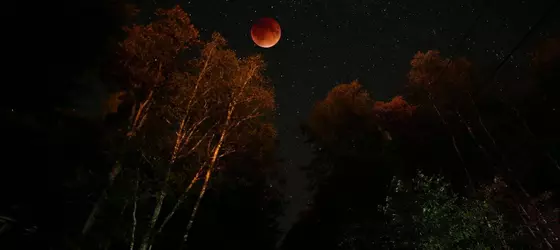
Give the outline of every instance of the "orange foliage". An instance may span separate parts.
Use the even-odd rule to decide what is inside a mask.
[[[316,104],[312,113],[315,117],[323,122],[338,122],[347,113],[364,116],[372,116],[374,115],[386,117],[390,116],[403,117],[412,115],[417,106],[410,105],[402,96],[397,96],[388,102],[378,101],[374,101],[366,90],[356,81],[349,84],[341,84],[333,88],[329,93],[325,99]]]
[[[324,100],[317,102],[313,109],[311,120],[312,122],[325,123],[331,123],[336,124],[344,122],[345,116],[349,114],[362,115],[366,115],[371,112],[371,106],[373,105],[373,101],[370,97],[368,92],[362,88],[362,87],[356,80],[349,84],[340,84],[332,89]]]
[[[127,33],[127,37],[120,45],[121,64],[125,65],[128,75],[129,84],[134,87],[148,89],[162,83],[165,80],[176,65],[174,62],[177,56],[190,46],[198,42],[199,32],[191,23],[187,13],[185,13],[179,6],[167,10],[159,9],[155,12],[160,19],[147,25],[135,25],[123,28]]]
[[[395,96],[391,101],[387,102],[378,101],[376,102],[375,103],[374,109],[378,112],[384,113],[391,112],[397,112],[406,114],[411,115],[412,113],[416,108],[416,106],[412,106],[401,96]]]
[[[218,33],[214,33],[211,40],[205,43],[202,49],[200,58],[191,61],[192,66],[198,70],[189,76],[190,81],[180,81],[176,83],[184,92],[182,99],[188,101],[194,96],[196,105],[203,105],[192,110],[205,110],[212,124],[220,124],[212,128],[212,133],[220,134],[220,130],[227,130],[227,137],[223,145],[235,147],[237,151],[252,143],[270,144],[276,134],[271,118],[276,106],[274,92],[264,75],[265,63],[261,55],[255,55],[243,58],[239,58],[234,51],[228,48],[226,40]]]
[[[436,80],[438,76],[435,72],[439,72],[446,67],[450,60],[441,58],[439,51],[433,50],[429,50],[425,53],[421,52],[420,51],[416,53],[410,63],[411,67],[412,67],[408,75],[411,84],[428,85],[433,84]]]
[[[333,88],[328,94],[324,101],[320,102],[317,108],[325,108],[329,110],[333,114],[337,114],[341,112],[345,109],[348,109],[357,114],[361,114],[366,113],[372,103],[372,99],[370,98],[369,93],[356,81],[354,81],[349,84],[341,84]]]
[[[336,135],[336,127],[355,121],[349,121],[349,119],[359,119],[360,122],[364,122],[366,126],[372,127],[377,129],[377,126],[391,126],[396,122],[405,122],[408,117],[415,111],[416,107],[411,105],[401,96],[397,96],[388,102],[378,101],[374,101],[366,90],[356,81],[349,84],[340,84],[332,89],[324,100],[317,102],[311,114],[309,125],[312,131],[324,139],[334,138]]]
[[[471,63],[464,58],[450,59],[441,57],[440,51],[430,50],[425,53],[418,51],[411,61],[411,68],[408,74],[409,86],[415,96],[420,97],[425,96],[424,91],[428,92],[436,103],[444,107],[464,101],[466,96],[465,92],[473,92],[473,86]],[[422,90],[419,92],[415,91]]]
[[[445,91],[449,91],[449,88],[464,88],[465,86],[470,84],[470,76],[471,64],[466,59],[462,58],[452,60],[447,58],[442,58],[439,51],[435,50],[429,50],[425,53],[421,52],[416,53],[410,63],[412,68],[408,74],[409,83],[412,85],[419,86],[428,90]]]
[[[361,117],[367,119],[373,119],[372,110],[373,101],[368,93],[356,80],[349,84],[340,84],[332,89],[324,100],[318,101],[313,108],[309,118],[308,125],[311,133],[325,141],[334,141],[340,135],[337,130],[342,127],[348,124],[351,117]]]

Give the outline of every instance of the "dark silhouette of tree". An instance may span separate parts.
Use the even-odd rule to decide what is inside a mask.
[[[179,7],[168,10],[157,10],[156,14],[162,18],[146,26],[135,25],[131,28],[124,28],[128,36],[120,45],[118,66],[116,73],[123,86],[128,99],[132,101],[132,106],[126,136],[128,140],[136,135],[146,121],[156,95],[161,94],[160,90],[171,78],[171,74],[177,71],[176,58],[187,49],[189,45],[196,42],[199,33],[190,23],[190,19]],[[96,216],[107,194],[105,189],[95,204],[89,217],[81,233],[86,234],[95,221]],[[116,162],[110,172],[108,189],[122,170],[121,162]]]
[[[429,66],[421,66],[413,60],[410,76],[412,83],[418,83],[417,79],[424,79],[425,85],[431,86],[429,82],[439,79],[444,83],[451,86],[461,86],[457,89],[449,88],[439,92],[434,88],[424,88],[424,96],[431,94],[432,100],[426,98],[415,104],[425,107],[430,104],[453,138],[463,159],[468,159],[465,164],[474,182],[485,183],[489,181],[489,177],[497,175],[504,176],[510,185],[508,189],[518,197],[513,209],[507,209],[505,213],[510,224],[524,226],[522,234],[526,236],[531,234],[532,239],[541,244],[546,243],[548,235],[535,235],[530,231],[526,230],[528,217],[524,210],[532,196],[538,196],[548,190],[558,190],[555,181],[545,176],[553,176],[555,161],[549,150],[554,149],[550,144],[546,146],[539,142],[544,139],[531,134],[532,129],[528,127],[527,121],[539,123],[539,119],[546,119],[551,116],[540,111],[550,110],[543,102],[533,106],[529,103],[538,103],[544,95],[539,91],[530,91],[520,98],[518,93],[505,91],[506,86],[502,85],[493,93],[481,92],[490,88],[482,84],[500,85],[496,83],[480,82],[477,76],[472,74],[477,71],[465,66],[459,71],[455,65],[471,65],[462,58],[458,63],[454,60],[440,58],[438,53],[427,56],[427,54],[420,53],[415,56],[429,57],[419,61],[424,62],[432,60],[441,67],[442,62],[447,62],[448,68],[438,73],[442,77],[432,81],[427,75],[432,75],[436,73],[425,73]],[[533,219],[540,220],[544,219],[546,212],[556,206],[549,202],[546,207],[541,207],[542,213],[536,208]],[[550,225],[540,225],[535,231],[550,231]],[[533,111],[519,115],[520,111],[515,107],[523,107]],[[555,132],[543,132],[544,128],[540,127],[541,131],[550,136],[554,136]],[[450,74],[452,80],[448,82],[446,74]],[[465,79],[471,83],[459,84]],[[448,96],[452,97],[453,101],[446,101]],[[547,245],[555,242],[549,238]],[[523,116],[530,116],[529,120],[524,120]],[[467,74],[471,77],[465,78],[460,76]],[[543,88],[537,84],[536,89]],[[419,65],[421,70],[415,70]]]
[[[387,103],[374,101],[366,91],[356,81],[349,84],[342,84],[334,88],[325,99],[316,104],[310,116],[309,122],[302,127],[315,153],[315,157],[310,165],[305,168],[312,181],[312,189],[314,193],[313,203],[306,214],[285,239],[285,249],[302,249],[308,247],[318,247],[324,249],[335,249],[342,240],[341,235],[347,226],[359,220],[373,220],[378,214],[372,212],[382,199],[393,173],[401,172],[399,163],[392,164],[391,159],[397,159],[389,155],[394,154],[393,133],[399,130],[397,128],[390,125],[408,120],[414,108],[398,97]],[[365,192],[372,199],[362,199]]]
[[[29,147],[44,148],[36,154],[39,159],[17,160],[36,167],[2,175],[13,180],[2,182],[3,190],[23,186],[23,176],[29,177],[27,187],[34,190],[28,194],[6,194],[3,198],[10,207],[0,207],[1,223],[8,222],[12,229],[0,234],[2,248],[9,245],[27,248],[79,249],[156,248],[179,247],[188,228],[199,236],[190,243],[189,248],[225,247],[240,249],[253,245],[258,249],[272,249],[276,239],[276,218],[281,212],[283,199],[272,179],[277,165],[274,159],[276,133],[273,124],[274,94],[263,74],[265,64],[260,56],[240,58],[226,46],[226,41],[217,33],[209,41],[199,41],[197,32],[184,11],[177,7],[158,11],[156,21],[145,25],[134,25],[125,29],[124,40],[114,46],[102,46],[112,53],[103,56],[102,50],[90,49],[112,63],[81,65],[88,70],[77,67],[66,67],[68,75],[58,79],[79,78],[80,86],[52,86],[58,102],[45,103],[37,113],[28,112],[16,101],[7,114],[8,124],[14,135],[13,152],[31,152]],[[117,5],[120,10],[129,12],[116,24],[113,37],[106,42],[120,40],[118,28],[138,11],[130,6]],[[65,97],[72,95],[90,99],[90,105]],[[193,207],[199,207],[200,216],[195,223]],[[44,92],[42,97],[50,97],[50,92]],[[164,218],[173,222],[163,225]],[[207,189],[209,196],[201,200]]]
[[[430,175],[438,174],[451,181],[451,191],[469,199],[479,199],[493,206],[499,215],[501,209],[513,229],[507,228],[508,239],[493,241],[508,245],[516,245],[514,239],[533,246],[538,243],[530,243],[524,237],[531,233],[527,229],[528,216],[519,209],[529,206],[528,200],[550,189],[530,180],[537,177],[538,169],[542,169],[542,153],[533,148],[525,136],[511,136],[524,130],[523,125],[498,94],[481,94],[484,88],[478,71],[465,58],[453,59],[442,58],[438,51],[429,51],[425,53],[419,52],[413,57],[405,97],[397,96],[387,103],[373,101],[367,92],[357,83],[339,85],[332,90],[325,99],[316,104],[303,131],[314,151],[315,158],[305,168],[311,181],[314,194],[312,203],[285,238],[284,249],[300,249],[314,247],[333,249],[350,237],[360,237],[360,232],[371,232],[366,241],[373,239],[380,241],[386,236],[388,228],[374,226],[384,220],[382,215],[374,211],[374,206],[382,204],[391,175],[407,181],[415,177],[418,169]],[[505,209],[488,198],[472,197],[478,195],[477,186],[490,182],[496,176],[506,175],[506,179],[512,184],[509,190],[521,198],[515,203],[518,209]],[[536,225],[534,231],[547,231],[551,234],[532,236],[533,241],[543,244],[548,241],[551,245],[554,232],[547,223]],[[538,221],[544,219],[555,205],[550,204],[536,210],[533,219]],[[348,234],[349,230],[358,225],[363,228]],[[367,249],[366,244],[354,247]],[[363,195],[368,194],[367,203]],[[446,211],[449,216],[454,212]],[[516,233],[523,235],[517,238]],[[526,193],[528,187],[531,193]]]
[[[413,103],[421,107],[419,120],[431,123],[427,126],[435,129],[423,129],[428,137],[441,140],[436,144],[432,144],[428,149],[433,152],[438,152],[446,148],[452,149],[451,158],[439,165],[439,172],[450,178],[456,186],[469,185],[474,188],[473,179],[486,178],[491,178],[496,170],[491,167],[494,162],[492,149],[484,146],[494,138],[488,130],[494,128],[482,119],[477,111],[478,100],[474,100],[473,96],[477,89],[477,78],[471,64],[465,58],[451,59],[442,57],[439,52],[430,50],[425,53],[420,52],[416,53],[410,63],[411,67],[408,75],[409,83],[407,87],[408,98]],[[422,152],[431,155],[427,158],[438,158],[429,152]],[[451,166],[456,166],[458,169],[447,169]],[[428,116],[428,120],[423,119]]]
[[[543,167],[538,170],[536,179],[545,180],[548,185],[542,188],[559,190],[560,186],[556,185],[549,185],[557,182],[550,178],[560,173],[560,131],[557,129],[560,124],[560,118],[559,114],[560,106],[560,89],[558,85],[560,78],[560,39],[548,39],[539,44],[535,49],[531,63],[532,85],[534,90],[526,96],[518,107],[524,122],[527,127],[525,133],[529,132],[532,138],[532,142],[539,151],[540,155],[547,160],[543,163]]]
[[[225,203],[219,211],[203,202],[206,191],[211,190],[210,204],[223,203],[225,199],[215,195],[228,191],[240,199],[248,200],[240,208],[261,210],[253,214],[257,228],[250,228],[260,232],[262,240],[254,243],[265,248],[274,243],[275,227],[268,216],[276,215],[281,204],[281,197],[274,193],[275,189],[266,184],[268,176],[261,167],[274,168],[275,164],[261,162],[270,159],[276,134],[271,118],[275,107],[273,92],[263,74],[265,65],[260,56],[240,58],[228,48],[225,39],[216,32],[208,42],[198,40],[198,32],[190,23],[188,16],[182,9],[176,7],[168,10],[157,10],[159,19],[147,25],[136,25],[126,29],[128,36],[120,45],[120,55],[115,74],[115,81],[123,83],[126,101],[121,104],[128,119],[122,132],[121,147],[115,156],[117,160],[111,171],[112,182],[95,205],[83,231],[87,232],[90,228],[96,232],[88,238],[105,246],[147,249],[172,246],[177,247],[187,242],[188,232],[197,230],[195,224],[198,210],[207,209],[224,215],[240,209]],[[241,167],[243,175],[235,176],[221,173],[229,168],[230,160],[233,167],[248,164],[254,168]],[[238,178],[249,178],[252,187],[244,189],[242,182],[237,182]],[[235,239],[222,233],[224,244],[233,244]],[[92,227],[99,213],[105,213],[97,228]],[[216,187],[211,188],[210,182],[218,176]],[[181,233],[182,237],[170,239],[177,232]],[[108,203],[103,207],[104,198],[108,196]],[[159,243],[157,238],[166,239],[165,243]],[[167,230],[168,224],[174,224],[173,229]],[[207,214],[203,219],[214,219]],[[236,189],[245,190],[246,194]],[[199,234],[200,239],[206,238]]]

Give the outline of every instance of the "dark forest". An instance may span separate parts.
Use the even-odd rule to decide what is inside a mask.
[[[5,32],[7,62],[2,114],[5,126],[0,177],[0,249],[143,249],[560,249],[560,209],[560,36],[533,39],[522,45],[527,49],[526,68],[520,70],[506,63],[514,51],[504,57],[503,64],[488,67],[463,56],[432,49],[409,55],[405,84],[394,97],[381,100],[360,79],[339,83],[314,103],[308,116],[296,125],[312,155],[310,163],[297,167],[305,174],[310,200],[287,230],[279,227],[290,200],[284,189],[287,177],[283,166],[290,156],[279,156],[278,149],[283,139],[278,132],[275,82],[267,75],[268,60],[263,54],[240,55],[220,32],[207,32],[190,18],[189,9],[177,5],[148,11],[137,5],[106,0],[82,7],[60,2],[58,20],[36,9],[26,13],[38,25],[45,25],[44,35],[23,24],[8,25]],[[524,69],[526,78],[496,81],[496,74],[508,75]],[[16,13],[6,16],[5,23],[24,13],[19,5]],[[57,28],[65,22],[80,22],[75,28]],[[70,12],[73,7],[88,11]],[[149,20],[140,18],[144,15],[154,15]]]

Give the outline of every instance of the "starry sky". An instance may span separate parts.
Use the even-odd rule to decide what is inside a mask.
[[[425,1],[403,0],[248,0],[161,0],[145,1],[141,9],[150,6],[166,7],[178,4],[190,15],[193,23],[207,38],[212,31],[220,32],[228,41],[231,48],[242,56],[257,53],[263,54],[267,64],[267,74],[271,79],[276,91],[277,113],[277,127],[281,142],[280,156],[284,159],[287,178],[286,193],[291,200],[283,225],[285,229],[297,218],[297,214],[305,205],[309,196],[305,189],[305,179],[298,167],[307,163],[312,156],[300,133],[299,125],[308,115],[314,103],[325,96],[334,85],[357,79],[379,99],[386,99],[398,93],[406,82],[406,74],[410,68],[409,61],[416,52],[437,49],[446,57],[465,56],[482,68],[495,68],[545,12],[555,0],[433,0]],[[280,23],[282,30],[281,41],[274,48],[264,49],[255,46],[250,37],[250,28],[253,22],[262,17],[272,17]],[[553,17],[536,30],[534,40],[550,36],[553,30],[560,30],[559,18]],[[526,54],[522,48],[509,60],[508,67],[518,68],[527,66]],[[507,76],[519,79],[525,76],[520,74]]]

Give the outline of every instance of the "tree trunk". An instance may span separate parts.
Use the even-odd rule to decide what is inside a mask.
[[[104,202],[107,197],[107,192],[112,186],[116,177],[120,174],[122,168],[121,164],[117,161],[114,165],[109,176],[109,183],[105,189],[100,197],[95,204],[93,209],[89,216],[82,230],[82,235],[86,235],[94,223],[95,221],[95,217],[99,211],[103,202]],[[127,142],[134,136],[136,131],[141,127],[146,118],[146,114],[151,102],[153,94],[153,89],[149,94],[145,101],[141,102],[138,110],[134,116],[134,118],[131,122],[131,126],[127,134]],[[136,112],[135,111],[135,107],[133,107],[132,113]]]
[[[229,104],[227,115],[225,121],[224,126],[220,134],[220,138],[218,142],[214,148],[211,158],[210,163],[206,172],[205,179],[204,183],[192,212],[186,231],[183,238],[183,244],[185,244],[188,238],[188,235],[193,225],[195,217],[201,201],[208,187],[208,186],[212,172],[220,156],[220,152],[223,145],[225,141],[227,134],[231,128],[230,127],[232,116],[237,104],[237,99],[241,94],[251,78],[252,78],[254,73],[256,69],[252,69],[248,75],[247,79],[243,83],[238,93],[233,98]]]
[[[204,183],[192,212],[187,228],[186,232],[183,239],[183,244],[187,242],[189,232],[192,227],[198,209],[201,201],[207,189],[208,185],[213,169],[217,162],[221,148],[225,140],[226,135],[228,131],[229,122],[230,122],[233,111],[235,106],[233,104],[228,111],[227,117],[225,123],[225,125],[221,133],[220,138],[218,142],[213,151],[210,163],[206,172],[205,179]]]
[[[140,246],[140,250],[147,250],[150,246],[150,241],[152,234],[152,232],[159,217],[167,193],[165,190],[165,186],[167,183],[171,174],[171,168],[174,163],[176,159],[183,139],[184,139],[183,135],[184,131],[183,131],[185,124],[185,120],[182,120],[180,127],[177,133],[177,137],[167,170],[164,180],[162,189],[159,194],[156,200],[156,205],[147,229],[142,241],[142,245]]]
[[[161,190],[157,198],[156,205],[155,209],[154,207],[154,212],[150,221],[146,232],[143,237],[142,242],[142,244],[139,249],[144,250],[148,249],[148,244],[150,240],[151,236],[151,233],[153,229],[161,211],[162,205],[163,207],[163,202],[167,194],[165,190]]]
[[[108,190],[112,185],[117,175],[121,172],[122,168],[121,164],[117,161],[113,167],[111,172],[109,175],[109,183],[107,187],[105,188],[95,204],[93,209],[90,214],[82,230],[82,235],[86,235],[95,221],[95,217],[99,211],[100,208],[102,204],[105,200],[106,199]]]
[[[191,215],[183,240],[183,245],[187,241],[190,230],[191,229],[194,222],[195,217],[201,201],[207,189],[211,174],[212,169],[210,166],[207,170],[204,183],[192,212]]]
[[[182,195],[182,196],[177,202],[169,214],[168,214],[159,228],[157,232],[157,234],[161,233],[165,225],[167,224],[181,204],[186,200],[188,193],[194,184],[199,179],[203,169],[203,165],[201,167],[194,177],[191,182]]]
[[[137,167],[137,176],[135,189],[134,198],[133,209],[132,216],[133,222],[132,226],[131,239],[130,246],[130,250],[133,250],[134,248],[135,238],[135,234],[137,222],[136,215],[138,198],[139,180],[139,171]]]

